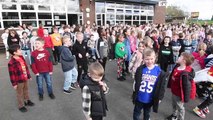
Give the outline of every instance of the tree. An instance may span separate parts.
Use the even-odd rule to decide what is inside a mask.
[[[211,20],[212,22],[213,20],[213,14]]]
[[[176,6],[167,6],[166,10],[166,14],[168,18],[175,18],[184,17],[188,16],[188,13],[182,10],[180,7]]]

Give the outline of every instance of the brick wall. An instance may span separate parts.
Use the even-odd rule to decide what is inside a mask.
[[[165,23],[166,8],[165,6],[158,6],[158,4],[156,4],[154,8],[155,10],[154,9],[155,15],[154,13],[153,23]]]
[[[88,22],[86,21],[90,21],[91,26],[94,21],[95,23],[95,0],[80,0],[80,9],[83,13],[83,22],[84,24]],[[87,11],[86,13],[86,8],[90,8],[89,16],[90,15],[88,18],[86,15]]]

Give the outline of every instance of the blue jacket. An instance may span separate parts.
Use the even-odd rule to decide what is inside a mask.
[[[69,48],[65,46],[62,46],[61,49],[61,53],[60,51],[61,55],[60,53],[61,60],[61,64],[63,72],[66,72],[74,68],[75,64],[74,59],[75,61],[75,58],[72,54]]]
[[[128,37],[126,37],[124,41],[125,46],[126,50],[125,48],[127,55],[127,57],[125,61],[130,61],[131,57],[131,52],[130,41]]]

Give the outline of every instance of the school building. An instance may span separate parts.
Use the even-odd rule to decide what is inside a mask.
[[[23,23],[28,24],[32,24],[36,28],[38,27],[39,23],[43,24],[45,28],[49,28],[54,25],[59,26],[62,24],[91,24],[95,23],[98,25],[107,25],[105,24],[114,25],[121,23],[125,24],[134,25],[148,23],[165,23],[165,6],[166,0],[0,0],[0,29],[13,26],[13,27],[17,27],[18,25],[22,25]]]

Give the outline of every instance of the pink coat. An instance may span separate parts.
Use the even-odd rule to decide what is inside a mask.
[[[134,53],[137,49],[137,38],[135,36],[131,36],[129,37],[130,41],[131,52]]]
[[[140,51],[136,50],[133,54],[129,64],[129,71],[134,74],[135,74],[136,71],[138,67],[142,64],[143,60],[142,53]]]

